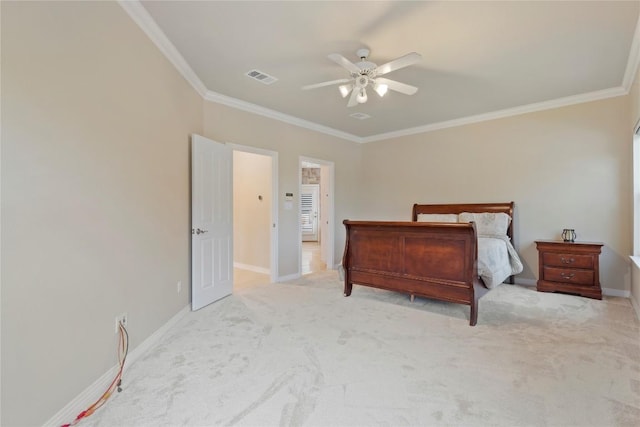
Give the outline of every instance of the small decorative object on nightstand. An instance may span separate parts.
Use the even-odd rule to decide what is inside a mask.
[[[576,237],[577,237],[574,229],[563,229],[562,236],[564,242],[571,242],[571,243],[575,242]]]
[[[537,283],[537,290],[544,292],[564,292],[602,300],[601,288],[599,278],[599,257],[603,244],[598,242],[535,241],[539,255],[539,279]]]

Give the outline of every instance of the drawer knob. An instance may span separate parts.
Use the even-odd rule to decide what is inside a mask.
[[[569,273],[561,272],[560,276],[564,279],[571,280],[575,275],[575,273]]]
[[[576,260],[573,258],[569,258],[569,259],[562,257],[561,258],[561,262],[564,264],[570,264],[574,262]]]

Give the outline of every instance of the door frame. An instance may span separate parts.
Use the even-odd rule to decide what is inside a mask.
[[[275,283],[278,279],[278,266],[279,262],[278,253],[278,204],[277,200],[278,190],[278,152],[254,147],[227,142],[232,151],[239,151],[267,156],[271,158],[272,173],[271,186],[271,197],[272,203],[271,210],[270,249],[270,282]]]
[[[323,255],[326,259],[322,260],[326,263],[328,269],[334,269],[335,235],[335,212],[334,208],[335,202],[335,167],[334,162],[305,156],[299,156],[298,169],[298,194],[302,193],[302,168],[303,162],[308,162],[317,164],[321,166],[321,174],[326,170],[328,175],[326,178],[328,185],[328,192],[329,196],[326,201],[328,205],[326,208],[327,218],[322,218],[322,221],[326,223],[326,236],[320,236],[321,246],[326,244],[327,251],[323,251]],[[301,204],[299,201],[297,210],[298,238],[298,277],[302,272],[302,228],[300,219],[301,215]],[[321,186],[319,199],[321,206],[325,201],[323,195],[323,189]],[[319,234],[323,228],[323,225],[319,223]]]

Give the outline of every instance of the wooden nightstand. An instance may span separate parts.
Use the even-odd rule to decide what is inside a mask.
[[[539,255],[539,279],[537,283],[537,290],[544,292],[564,292],[602,300],[602,295],[599,277],[599,257],[603,244],[596,242],[578,242],[572,243],[560,241],[535,241]]]

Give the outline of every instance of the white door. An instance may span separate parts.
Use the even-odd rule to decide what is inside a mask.
[[[233,283],[233,247],[232,152],[229,147],[198,135],[192,135],[192,302],[192,310],[197,310],[232,293]]]
[[[318,241],[318,219],[319,211],[318,207],[319,191],[319,186],[316,184],[301,184],[301,218],[302,240],[305,241]]]

